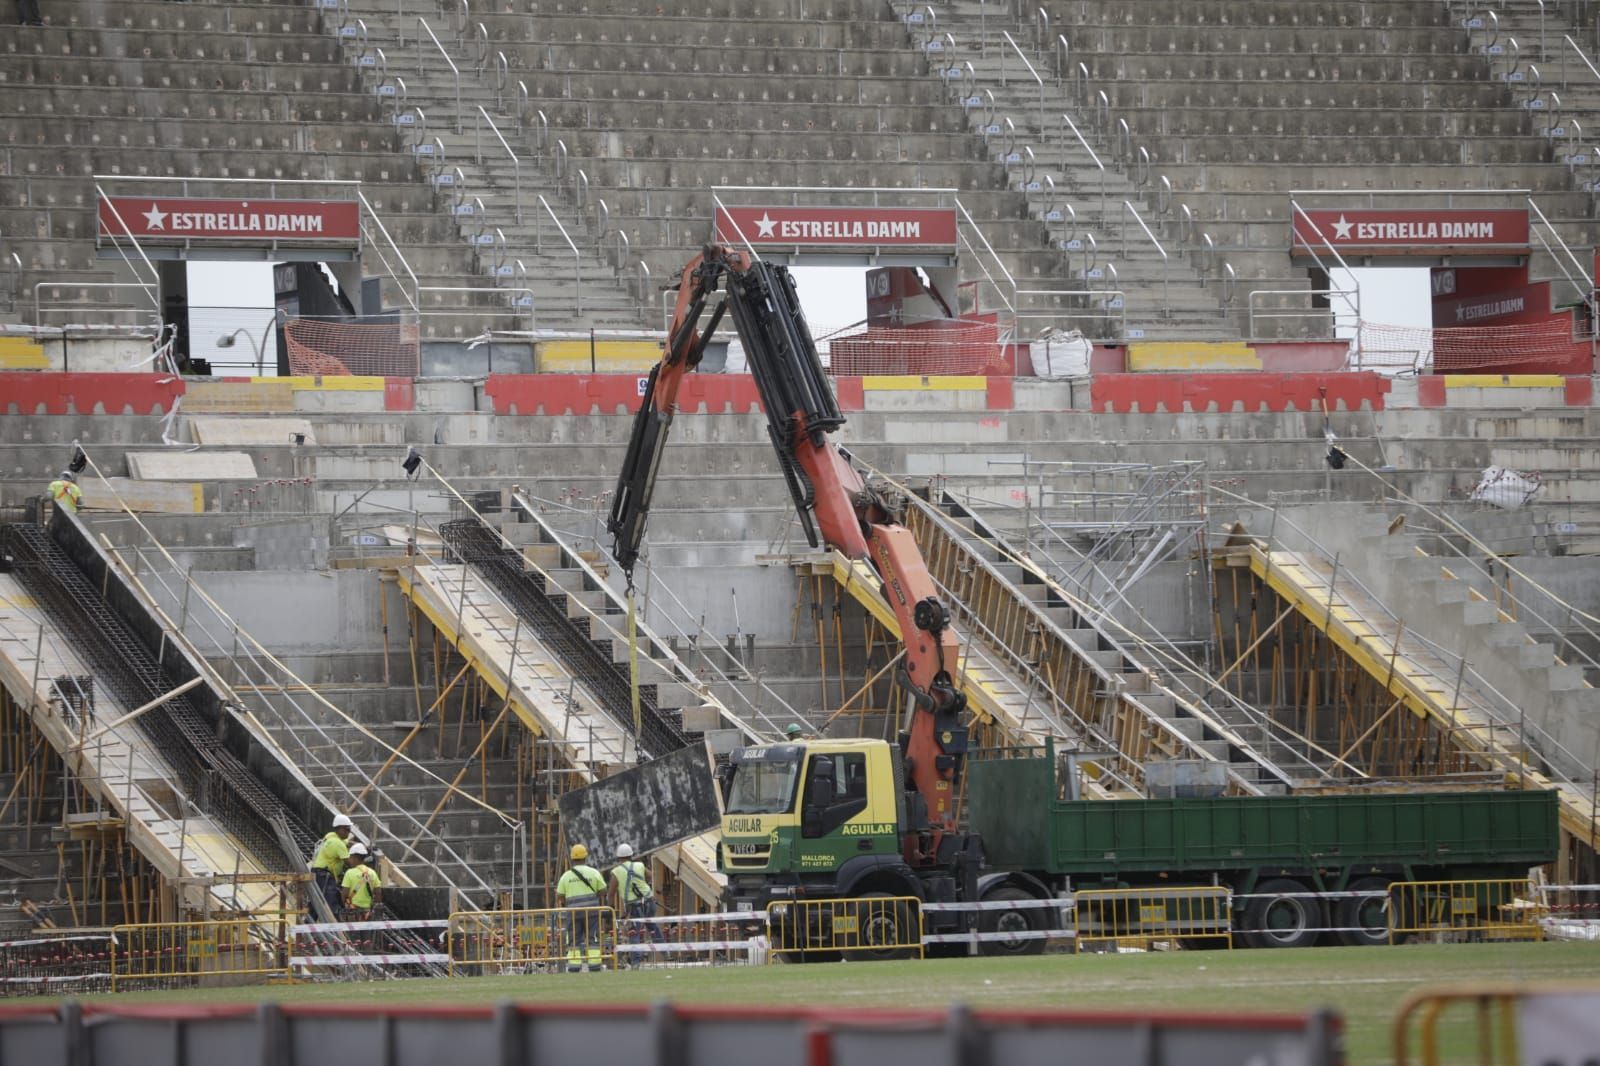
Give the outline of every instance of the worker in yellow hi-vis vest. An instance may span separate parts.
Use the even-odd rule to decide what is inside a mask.
[[[82,493],[77,485],[74,474],[69,471],[63,471],[48,487],[48,495],[55,506],[69,512],[76,512],[81,505]]]
[[[642,936],[648,937],[652,945],[662,943],[661,927],[652,920],[657,916],[657,901],[650,883],[648,867],[636,858],[631,844],[623,843],[617,849],[618,864],[611,870],[614,905],[619,914],[626,918],[626,936],[629,946],[626,960],[621,959],[622,950],[619,945],[619,962],[626,961],[630,967],[637,968],[648,950],[641,943]]]
[[[572,846],[570,853],[572,865],[557,882],[556,893],[562,907],[581,912],[565,915],[563,924],[566,937],[566,972],[573,973],[586,969],[592,973],[602,970],[601,926],[598,909],[606,889],[605,877],[598,870],[587,864],[588,850],[582,843]]]
[[[382,900],[381,881],[375,868],[367,864],[368,850],[364,844],[357,842],[349,847],[349,865],[342,878],[342,903],[346,910],[355,912],[355,920],[365,921],[370,918],[372,910]]]

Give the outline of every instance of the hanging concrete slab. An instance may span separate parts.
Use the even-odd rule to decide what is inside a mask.
[[[242,418],[196,417],[189,420],[194,441],[204,445],[260,446],[290,443],[312,445],[318,443],[310,421],[302,418]]]

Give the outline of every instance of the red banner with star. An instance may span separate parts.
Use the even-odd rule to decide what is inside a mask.
[[[100,199],[98,207],[99,236],[112,239],[130,237],[142,242],[203,240],[243,244],[263,244],[311,242],[360,245],[359,203],[351,201],[283,200],[277,199],[243,200],[121,196]]]
[[[951,248],[957,243],[957,222],[954,208],[785,206],[736,206],[717,209],[715,232],[717,242],[738,246],[746,242],[754,246],[822,246],[839,247],[906,246]]]
[[[1525,251],[1530,241],[1529,217],[1527,209],[1416,209],[1396,210],[1356,209],[1317,209],[1294,213],[1292,250],[1307,255],[1311,250],[1323,255],[1330,246],[1342,254],[1348,251],[1376,254],[1417,251],[1479,249],[1492,252]]]

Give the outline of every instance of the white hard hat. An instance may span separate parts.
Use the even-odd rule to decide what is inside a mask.
[[[618,858],[629,858],[634,855],[634,851],[631,845],[624,843],[619,846],[617,852]]]
[[[368,849],[364,844],[357,842],[348,849],[351,856],[364,856],[368,854]]]
[[[332,824],[333,828],[353,828],[353,822],[347,815],[339,814],[334,817]]]

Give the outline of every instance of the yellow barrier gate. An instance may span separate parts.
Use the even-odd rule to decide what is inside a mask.
[[[616,912],[610,907],[554,908],[507,911],[457,912],[450,915],[448,937],[451,974],[466,973],[514,974],[584,970],[616,969]]]
[[[1415,992],[1402,1003],[1393,1027],[1393,1060],[1396,1066],[1438,1066],[1453,1062],[1471,1062],[1486,1066],[1524,1066],[1529,1063],[1553,1066],[1594,1062],[1595,1049],[1600,1046],[1600,984],[1550,984],[1523,986],[1467,986]]]
[[[1472,881],[1431,881],[1397,882],[1390,886],[1389,914],[1391,942],[1396,942],[1422,934],[1440,940],[1466,940],[1470,941],[1543,939],[1543,927],[1538,923],[1539,911],[1530,883],[1520,878]]]
[[[289,973],[286,918],[263,920],[202,921],[121,925],[114,927],[111,955],[111,991],[120,991],[131,985],[162,988],[213,987],[259,983],[272,979],[288,980]]]
[[[1074,950],[1083,951],[1086,944],[1103,943],[1118,947],[1128,945],[1146,948],[1156,941],[1176,941],[1193,946],[1206,946],[1204,942],[1217,941],[1216,946],[1232,947],[1231,910],[1231,890],[1221,886],[1177,886],[1165,888],[1082,890],[1075,893],[1074,922]]]
[[[921,902],[914,897],[873,896],[853,899],[802,900],[770,903],[767,908],[770,960],[799,961],[802,957],[823,958],[861,957],[879,959],[923,957]]]

